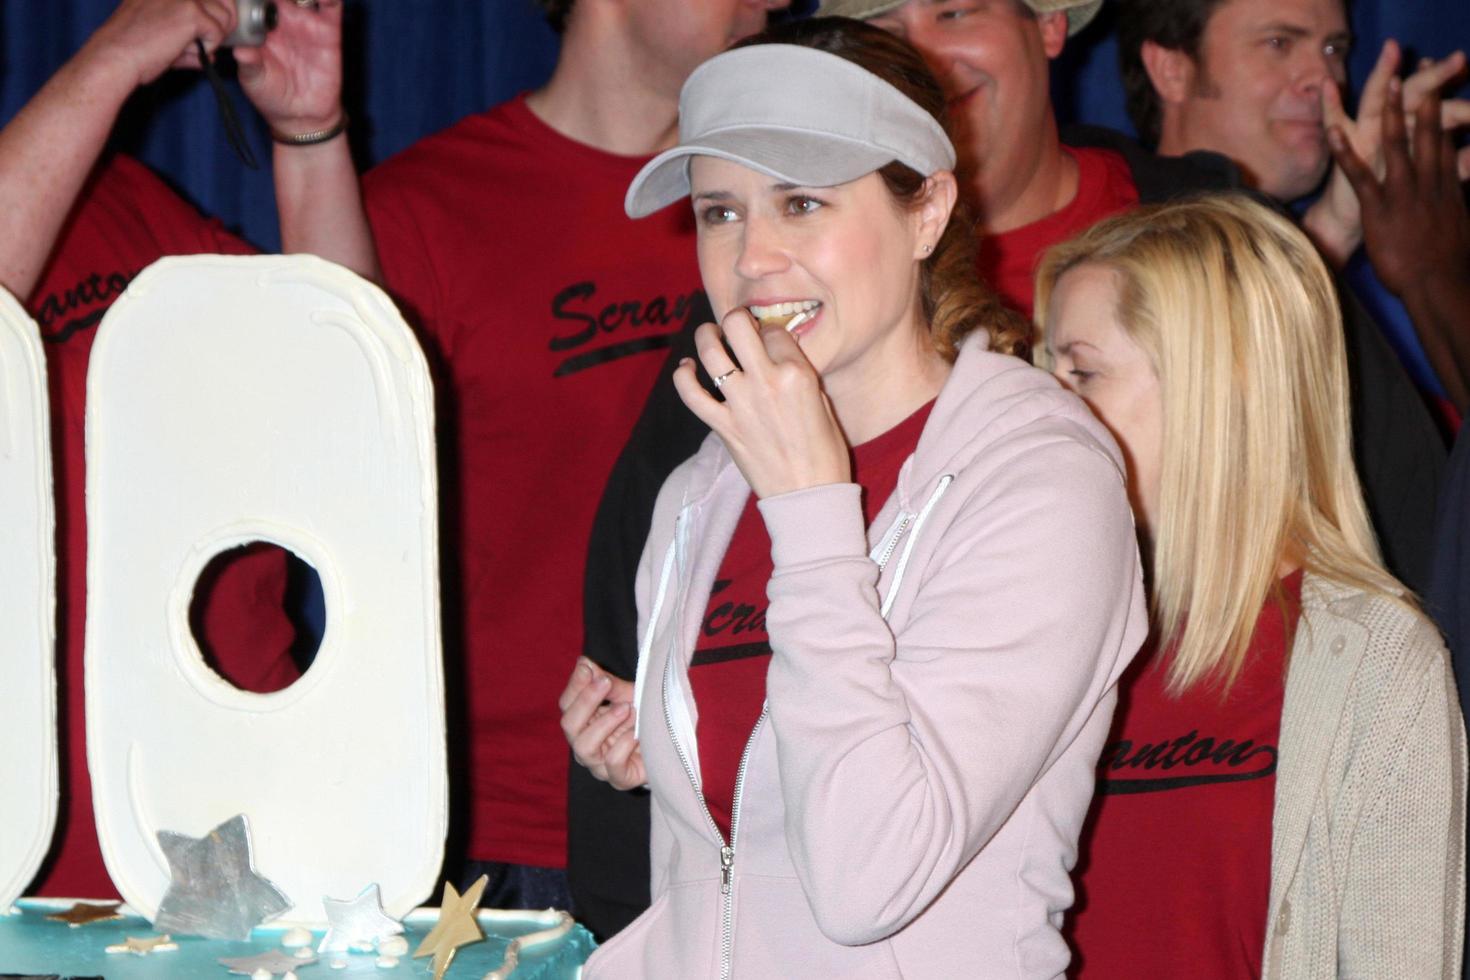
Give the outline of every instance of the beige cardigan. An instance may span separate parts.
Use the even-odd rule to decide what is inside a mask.
[[[1396,603],[1308,575],[1303,588],[1303,611],[1288,670],[1282,717],[1272,844],[1272,874],[1264,965],[1266,980],[1347,977],[1424,979],[1459,978],[1465,907],[1466,736],[1447,653],[1432,624]]]

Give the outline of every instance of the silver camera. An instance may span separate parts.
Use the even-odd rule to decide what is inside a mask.
[[[274,0],[236,0],[237,14],[237,24],[235,30],[221,42],[222,46],[257,47],[265,43],[267,35],[277,24],[277,7]]]

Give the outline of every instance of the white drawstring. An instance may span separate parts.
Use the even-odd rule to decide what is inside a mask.
[[[679,534],[677,530],[666,551],[651,612],[639,650],[635,679],[634,699],[635,715],[635,737],[641,739],[642,705],[647,675],[647,666],[674,565]],[[908,535],[892,580],[881,607],[881,615],[886,619],[895,600],[915,544],[928,517],[955,477],[947,473],[941,480],[920,512]],[[900,533],[905,514],[901,513],[885,539]],[[875,556],[888,544],[886,540],[874,550]]]
[[[909,533],[888,590],[881,607],[881,614],[886,621],[894,602],[913,549],[922,529],[932,510],[954,479],[954,475],[946,474],[941,478],[937,487],[920,512],[917,519]]]
[[[642,703],[647,671],[647,663],[650,656],[655,633],[674,564],[677,533],[669,545],[663,563],[659,583],[643,639],[640,644],[636,669],[633,707],[635,712],[635,738],[641,738]]]

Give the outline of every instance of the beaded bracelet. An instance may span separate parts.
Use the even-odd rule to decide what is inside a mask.
[[[273,129],[270,132],[272,140],[279,144],[290,146],[309,146],[327,142],[335,138],[344,132],[348,125],[349,120],[348,115],[344,112],[336,123],[329,128],[298,134],[284,134]]]

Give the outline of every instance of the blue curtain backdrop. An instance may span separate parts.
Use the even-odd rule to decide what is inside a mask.
[[[555,61],[557,41],[530,0],[348,0],[349,107],[352,113],[354,149],[362,166],[370,165],[463,116],[543,82]],[[144,159],[193,201],[267,250],[278,246],[268,171],[245,171],[227,148],[210,93],[198,78],[175,73],[137,94],[126,112],[114,144]],[[115,8],[116,0],[0,0],[0,119],[7,120]],[[1350,13],[1357,40],[1352,58],[1353,79],[1364,78],[1384,37],[1398,37],[1414,55],[1441,55],[1457,46],[1470,47],[1470,1],[1451,0],[1357,0]],[[1056,101],[1060,117],[1129,129],[1118,77],[1109,6],[1096,23],[1073,41],[1054,71]],[[257,155],[268,162],[268,140],[253,118],[249,124]]]
[[[529,0],[349,0],[346,33],[349,62],[347,98],[353,121],[354,150],[363,166],[378,161],[465,115],[539,84],[549,76],[557,51],[557,39]],[[171,73],[133,97],[113,143],[144,160],[203,209],[218,216],[264,249],[279,247],[269,173],[269,140],[237,89],[233,91],[264,169],[247,171],[228,149],[211,93],[197,74]],[[0,0],[0,117],[7,121],[117,6],[117,0]]]

